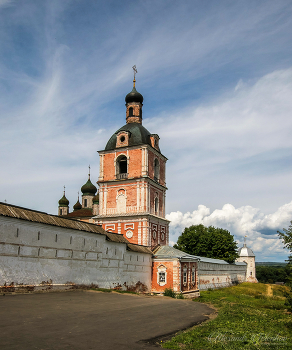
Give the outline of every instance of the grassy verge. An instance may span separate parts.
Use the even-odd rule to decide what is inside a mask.
[[[169,349],[181,349],[185,350],[192,349],[204,350],[215,349],[221,350],[222,349],[230,350],[245,349],[249,350],[259,349],[292,349],[292,316],[285,310],[283,294],[285,287],[281,286],[260,284],[244,283],[237,286],[216,290],[201,292],[201,297],[195,301],[209,303],[218,310],[218,316],[214,319],[195,327],[176,336],[163,344],[163,347]]]

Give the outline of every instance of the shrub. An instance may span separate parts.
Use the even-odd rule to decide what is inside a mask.
[[[163,295],[166,296],[174,298],[176,298],[176,294],[175,293],[172,289],[173,288],[166,288],[164,291]]]
[[[284,292],[284,296],[286,297],[285,304],[284,304],[287,308],[288,313],[289,312],[292,312],[292,287],[290,287],[290,290]]]
[[[176,295],[176,298],[179,299],[185,299],[183,294],[181,293],[180,293]]]

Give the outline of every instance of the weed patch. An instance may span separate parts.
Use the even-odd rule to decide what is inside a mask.
[[[163,295],[166,296],[178,299],[184,299],[184,295],[181,293],[176,294],[172,289],[173,288],[166,288],[164,291]]]
[[[108,293],[113,291],[114,290],[103,288],[91,288],[91,290],[99,291],[104,292],[108,292]]]

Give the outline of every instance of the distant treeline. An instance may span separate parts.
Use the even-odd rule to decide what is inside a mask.
[[[256,263],[256,277],[259,283],[269,283],[282,282],[286,283],[288,280],[290,272],[291,274],[291,269],[284,263],[266,263],[266,265],[263,264],[265,263]]]
[[[255,263],[256,267],[259,266],[273,266],[282,267],[286,267],[287,263],[283,262],[257,262]]]

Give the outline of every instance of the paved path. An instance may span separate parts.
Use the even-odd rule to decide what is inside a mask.
[[[206,315],[214,312],[208,306],[188,300],[177,300],[160,296],[153,297],[112,293],[74,291],[68,292],[19,295],[10,295],[0,296],[0,350],[31,350],[35,349],[42,350],[127,350],[158,349],[153,339],[191,326],[207,319]]]

